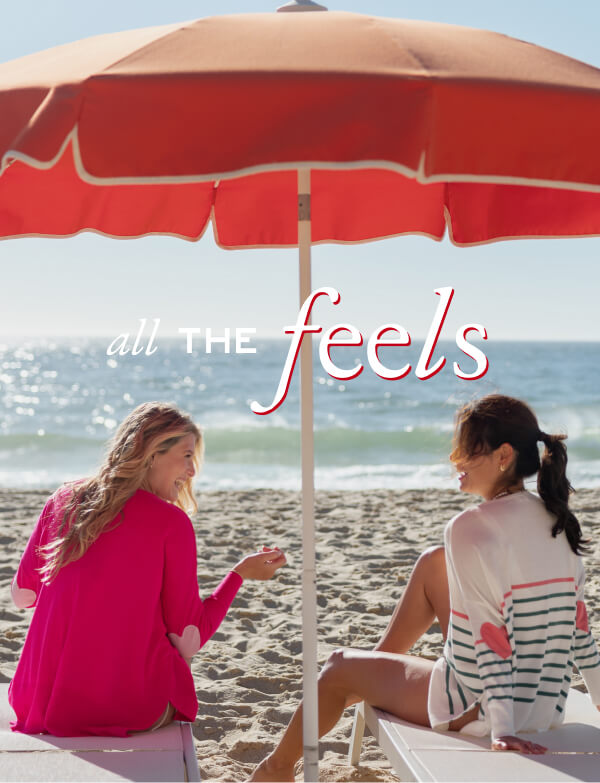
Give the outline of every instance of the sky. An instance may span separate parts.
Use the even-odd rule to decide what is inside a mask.
[[[64,240],[27,238],[0,242],[0,336],[100,335],[111,336],[136,330],[141,319],[160,319],[160,335],[175,334],[180,327],[255,328],[258,336],[283,336],[283,328],[296,320],[298,309],[297,253],[293,250],[224,251],[215,246],[210,230],[197,244],[166,237],[119,241],[88,234]],[[456,290],[443,337],[451,339],[460,324],[482,323],[491,340],[600,340],[597,292],[600,281],[600,239],[522,240],[465,249],[419,237],[403,237],[353,246],[330,245],[313,248],[313,288],[329,285],[341,292],[341,302],[335,309],[321,298],[313,318],[325,326],[340,322],[353,323],[367,336],[382,323],[400,322],[416,340],[426,335],[437,305],[434,289],[451,285]],[[83,3],[78,0],[23,0],[3,5],[3,23],[0,29],[0,62],[83,37],[130,28],[169,23],[215,14],[275,11],[278,1],[226,0],[203,2],[187,0],[105,0],[101,3]],[[422,0],[418,3],[386,0],[329,0],[329,9],[439,21],[495,30],[553,49],[600,67],[597,32],[600,27],[600,4],[582,0],[505,0],[502,4],[485,0]]]

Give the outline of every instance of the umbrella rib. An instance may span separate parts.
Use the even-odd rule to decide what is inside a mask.
[[[120,64],[125,62],[133,56],[137,56],[157,43],[166,38],[170,35],[179,31],[187,29],[188,26],[196,20],[187,20],[187,21],[170,25],[168,30],[161,35],[155,38],[131,52],[129,52],[103,68],[99,73],[89,76],[83,83],[93,80],[101,76]]]

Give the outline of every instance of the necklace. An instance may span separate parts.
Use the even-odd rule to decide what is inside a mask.
[[[525,488],[522,488],[512,491],[510,489],[502,491],[498,493],[491,498],[491,500],[494,500],[506,496],[517,493],[526,491]]]

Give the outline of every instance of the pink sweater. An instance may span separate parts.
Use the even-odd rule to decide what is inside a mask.
[[[9,690],[9,700],[18,717],[11,728],[26,733],[49,733],[59,736],[109,735],[126,736],[129,731],[147,729],[162,715],[169,701],[175,706],[177,720],[194,721],[198,709],[193,677],[186,661],[216,632],[243,580],[232,571],[203,603],[198,595],[196,541],[191,521],[183,511],[150,493],[139,489],[126,503],[116,522],[95,541],[82,558],[63,567],[49,586],[41,583],[38,569],[43,563],[36,549],[50,540],[67,492],[63,487],[49,499],[30,538],[12,585],[13,600],[19,608],[35,607],[25,645]]]

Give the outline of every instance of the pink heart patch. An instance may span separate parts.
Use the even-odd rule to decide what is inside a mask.
[[[200,649],[201,643],[199,629],[194,625],[189,625],[184,628],[182,635],[180,636],[175,633],[168,633],[169,639],[173,645],[184,658],[192,658],[195,653]]]
[[[512,655],[512,651],[506,627],[498,627],[491,623],[487,622],[482,624],[480,631],[481,637],[487,646],[500,657],[504,659],[508,658]]]
[[[589,632],[589,626],[587,612],[585,604],[583,601],[577,601],[576,612],[576,625],[577,629],[587,632]]]
[[[30,589],[19,587],[17,581],[16,574],[11,585],[11,594],[13,602],[17,608],[22,609],[32,607],[36,601],[36,592]]]

